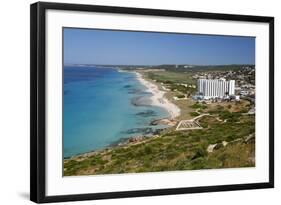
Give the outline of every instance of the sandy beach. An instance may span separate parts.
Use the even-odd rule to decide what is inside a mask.
[[[173,119],[180,115],[180,109],[174,104],[164,97],[164,95],[166,92],[159,90],[158,86],[148,81],[143,78],[142,74],[141,74],[137,72],[137,78],[146,88],[147,86],[147,92],[153,93],[152,94],[151,98],[150,96],[151,104],[152,105],[161,107],[167,110],[170,115],[170,118]]]

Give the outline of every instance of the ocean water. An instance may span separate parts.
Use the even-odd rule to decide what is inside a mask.
[[[146,88],[136,79],[136,74],[129,72],[120,72],[114,68],[104,68],[80,66],[64,66],[64,89],[63,112],[63,134],[64,158],[83,153],[104,148],[117,143],[131,136],[148,135],[158,129],[164,128],[164,126],[151,126],[150,122],[157,119],[167,117],[168,113],[165,109],[158,107],[149,105],[149,96],[152,94],[146,92]]]

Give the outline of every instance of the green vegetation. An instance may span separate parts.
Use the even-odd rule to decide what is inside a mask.
[[[189,114],[193,117],[199,116],[199,113],[197,112],[192,112]]]
[[[186,96],[182,94],[180,94],[176,96],[179,98],[184,98]]]
[[[156,82],[161,82],[167,84],[171,84],[175,83],[182,84],[180,83],[189,84],[194,84],[197,82],[192,78],[192,74],[190,73],[181,73],[165,71],[160,71],[158,72],[149,72],[147,73],[147,77],[153,80],[156,80]]]
[[[189,107],[196,109],[206,109],[207,107],[207,105],[206,104],[202,104],[197,102],[191,106]]]
[[[238,65],[232,64],[234,65],[195,65],[188,68],[183,67],[186,65],[163,65],[155,66],[152,68],[149,69],[165,69],[166,71],[183,73],[184,72],[196,72],[200,71],[204,72],[209,71],[207,72],[214,71],[235,71],[240,70],[242,66],[247,66],[254,67],[254,65],[246,65],[248,64],[242,65]]]
[[[205,116],[201,118],[199,122],[205,128],[201,130],[181,131],[169,131],[156,138],[150,138],[136,144],[128,145],[121,147],[117,147],[100,152],[93,156],[89,157],[83,157],[65,160],[64,167],[64,172],[65,176],[74,175],[103,174],[116,173],[143,172],[203,169],[234,167],[243,167],[254,166],[255,147],[254,143],[247,143],[242,140],[235,142],[232,141],[242,139],[255,132],[254,116],[241,116],[241,114],[224,112],[219,116],[225,118],[227,122],[218,121],[214,116]],[[206,152],[209,144],[222,143],[223,141],[234,142],[226,146],[222,146],[211,153]],[[232,122],[233,116],[237,117],[239,121],[234,123]]]
[[[248,142],[244,139],[255,133],[255,116],[246,114],[252,106],[250,101],[243,100],[236,102],[226,102],[206,104],[205,102],[197,103],[190,98],[182,100],[174,100],[173,97],[184,98],[186,94],[189,98],[196,90],[192,72],[177,72],[170,70],[168,71],[155,71],[143,72],[144,76],[155,81],[161,89],[161,84],[170,90],[165,95],[169,100],[177,105],[181,110],[181,115],[177,120],[194,118],[202,113],[210,113],[196,120],[204,129],[199,129],[184,131],[174,131],[174,127],[163,130],[159,136],[147,138],[138,142],[106,149],[88,156],[79,156],[69,159],[64,159],[64,176],[79,175],[104,174],[129,173],[183,170],[189,170],[219,168],[250,167],[255,165],[255,140]],[[212,143],[217,145],[213,152],[208,152],[207,149]],[[229,143],[224,147],[223,142]],[[227,69],[234,68],[230,65]],[[210,70],[214,69],[210,66]],[[224,67],[219,68],[224,69]]]
[[[171,83],[168,87],[169,87],[171,91],[178,91],[184,93],[189,93],[189,95],[195,92],[196,90],[195,88],[191,87],[184,87],[186,86]]]
[[[159,72],[150,72],[146,73],[146,74],[148,78],[156,81],[156,82],[165,84],[171,91],[178,91],[182,93],[182,94],[186,94],[186,93],[190,95],[194,93],[196,90],[195,86],[194,88],[195,82],[195,81],[192,77],[191,73],[182,73],[165,71],[161,71]]]

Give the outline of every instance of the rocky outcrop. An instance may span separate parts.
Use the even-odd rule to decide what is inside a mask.
[[[229,142],[225,141],[220,142],[222,143],[211,144],[207,147],[207,151],[208,153],[212,153],[215,150],[217,150],[230,144],[232,144],[240,142],[249,144],[250,143],[254,143],[255,141],[255,134],[253,134],[255,133],[251,134],[243,138],[238,138],[234,140]]]
[[[248,143],[252,143],[255,142],[255,134],[251,134],[247,136],[244,140],[244,142],[248,144]]]
[[[155,120],[150,123],[150,125],[156,126],[157,125],[162,125],[175,126],[177,124],[177,120],[169,119],[157,119],[159,120]]]

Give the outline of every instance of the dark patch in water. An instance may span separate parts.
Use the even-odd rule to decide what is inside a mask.
[[[145,110],[147,111],[140,112],[135,115],[143,117],[148,117],[157,116],[156,112],[152,110]]]
[[[137,88],[133,85],[128,84],[126,85],[125,85],[121,88],[126,89],[127,89],[128,94],[144,94],[142,89]]]
[[[109,147],[114,147],[128,142],[132,137],[123,137],[119,139],[110,143]],[[165,129],[157,129],[153,130],[150,128],[134,128],[137,129],[150,129],[148,130],[152,132],[147,133],[148,134],[145,136],[146,133],[142,133],[144,134],[141,136],[144,136],[142,137],[149,137],[149,135],[158,135]],[[133,138],[135,137],[137,136],[133,136]],[[139,134],[139,133],[140,132],[136,133]],[[124,133],[123,131],[122,133]]]
[[[144,135],[151,134],[153,133],[153,129],[149,127],[145,127],[147,128],[134,128],[124,131],[123,131],[120,133],[127,134],[139,134],[137,133]]]
[[[127,85],[123,86],[123,88],[131,88],[133,86],[131,85]]]
[[[64,95],[68,95],[70,92],[69,90],[64,90]]]
[[[143,91],[142,90],[141,94],[150,95],[151,95],[151,92]]]
[[[141,94],[142,92],[142,90],[141,89],[137,89],[133,88],[134,89],[130,89],[128,92],[128,94]]]
[[[148,98],[144,96],[137,96],[139,97],[135,97],[131,99],[131,104],[135,106],[150,106],[151,100]]]

